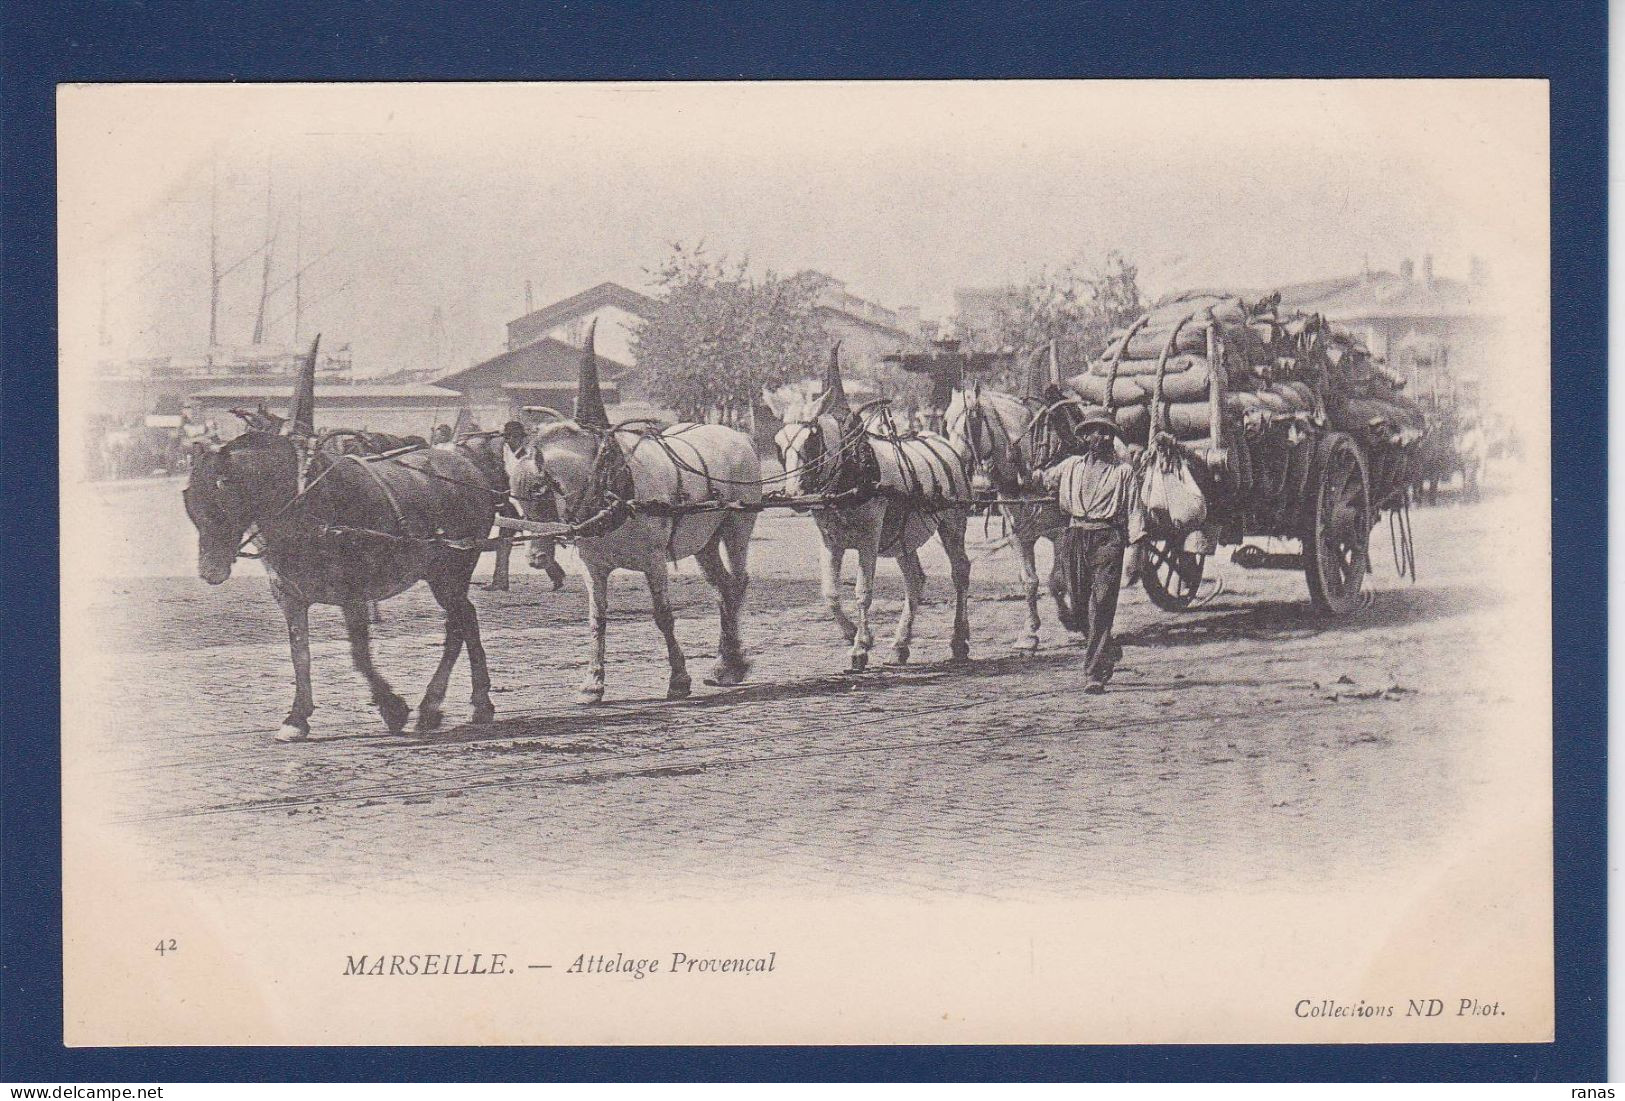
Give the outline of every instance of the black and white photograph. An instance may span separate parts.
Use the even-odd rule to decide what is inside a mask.
[[[1551,453],[1548,96],[1539,80],[1035,81],[83,85],[58,90],[65,1039],[70,1046],[357,1044],[948,1044],[1526,1042],[1553,1038]]]

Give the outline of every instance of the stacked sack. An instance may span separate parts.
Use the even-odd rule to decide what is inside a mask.
[[[1161,386],[1164,430],[1180,441],[1194,444],[1208,440],[1212,421],[1209,327],[1222,350],[1226,378],[1219,406],[1227,438],[1258,439],[1284,423],[1304,428],[1326,424],[1353,433],[1370,446],[1405,446],[1420,438],[1425,425],[1420,409],[1399,392],[1404,382],[1382,371],[1355,337],[1330,327],[1319,314],[1282,313],[1278,294],[1253,303],[1234,296],[1195,293],[1160,304],[1132,326],[1113,335],[1103,356],[1066,381],[1071,389],[1089,403],[1109,408],[1131,442],[1147,443],[1160,361],[1167,355]]]

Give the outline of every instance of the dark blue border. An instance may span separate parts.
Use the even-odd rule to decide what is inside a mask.
[[[5,694],[0,805],[0,1081],[400,1080],[1502,1080],[1600,1082],[1605,1078],[1606,612],[1606,6],[1599,2],[1311,4],[934,4],[782,3],[758,6],[487,2],[475,5],[287,0],[280,3],[11,0],[2,15],[3,314],[3,501]],[[62,81],[947,77],[1532,76],[1551,79],[1553,202],[1554,455],[1556,716],[1557,1041],[1550,1045],[692,1049],[63,1049],[61,1005],[54,189],[53,84]]]

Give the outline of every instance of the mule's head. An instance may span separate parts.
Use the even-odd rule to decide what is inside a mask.
[[[980,386],[956,391],[949,403],[943,420],[949,441],[955,449],[969,456],[972,494],[982,496],[994,493],[1004,459],[1001,455],[1001,442],[989,417],[989,412],[981,400]]]
[[[787,421],[776,435],[774,442],[778,457],[785,470],[784,492],[792,497],[819,493],[831,478],[842,440],[842,421],[831,413],[816,413],[807,420]]]
[[[198,571],[201,578],[213,586],[228,580],[241,543],[251,525],[280,511],[297,493],[299,455],[292,442],[284,437],[251,430],[224,445],[199,447],[193,458],[189,481],[182,493],[186,511],[198,533]]]
[[[532,436],[530,442],[530,458],[536,469],[564,500],[567,507],[574,510],[590,491],[601,448],[607,442],[613,444],[602,431],[586,428],[573,421],[565,420],[542,425]]]
[[[1029,406],[1020,399],[1001,391],[984,391],[979,384],[955,393],[944,416],[949,443],[969,459],[972,491],[978,495],[996,494],[1002,490],[1014,490],[1025,482],[1032,468],[1028,450],[1032,437]]]

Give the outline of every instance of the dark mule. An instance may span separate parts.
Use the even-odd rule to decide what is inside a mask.
[[[421,449],[387,458],[332,454],[330,449],[316,448],[305,472],[306,490],[299,492],[301,454],[291,438],[252,429],[232,441],[197,454],[183,499],[199,535],[199,575],[212,585],[225,582],[251,529],[261,550],[273,594],[286,619],[296,680],[295,699],[276,739],[290,742],[308,737],[312,703],[307,609],[314,603],[341,607],[355,665],[365,678],[389,731],[402,730],[411,710],[372,665],[367,603],[387,599],[425,579],[447,615],[443,653],[419,707],[418,729],[436,729],[449,676],[464,645],[468,650],[473,683],[474,720],[487,721],[493,716],[488,672],[475,609],[467,589],[504,492],[497,472],[468,452]]]

